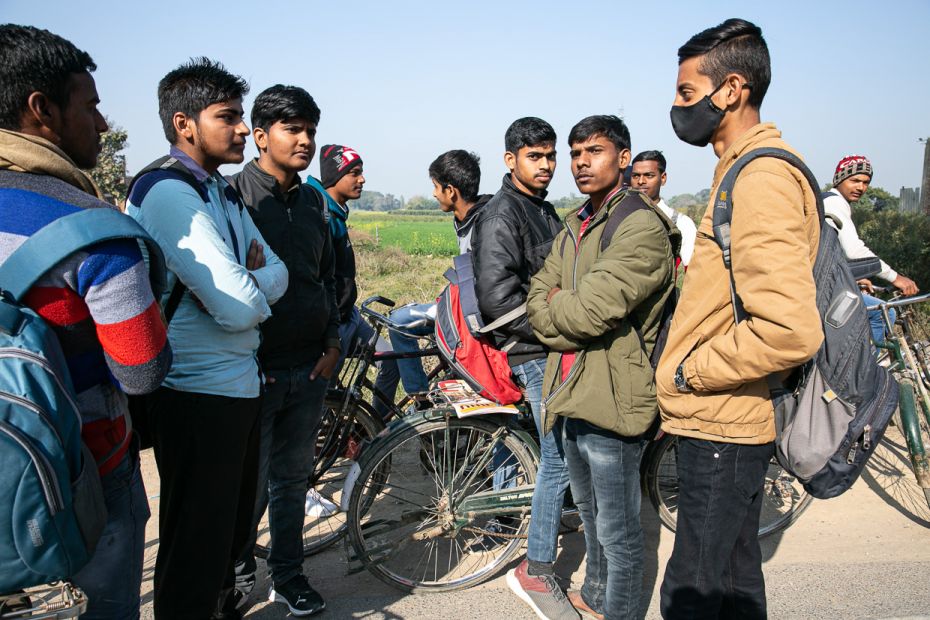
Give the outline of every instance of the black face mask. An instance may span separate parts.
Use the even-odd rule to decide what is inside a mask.
[[[725,82],[717,87],[714,91],[695,104],[688,106],[672,106],[670,116],[673,129],[679,139],[694,146],[703,147],[707,145],[725,115],[725,111],[719,108],[711,101],[711,97],[722,88]]]

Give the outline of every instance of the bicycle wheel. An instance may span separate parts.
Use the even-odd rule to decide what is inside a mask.
[[[763,504],[760,517],[759,537],[763,538],[784,529],[794,522],[807,507],[812,499],[803,488],[799,480],[784,470],[773,456],[765,478]],[[678,441],[676,436],[666,434],[647,453],[643,469],[644,483],[649,497],[663,524],[671,530],[675,532],[678,503],[677,452]]]
[[[930,390],[930,320],[927,315],[928,310],[924,308],[922,303],[906,309],[902,317],[906,335],[915,359],[921,379],[926,387]]]
[[[407,591],[446,591],[466,588],[489,579],[520,551],[527,528],[537,463],[526,445],[505,426],[481,419],[423,419],[392,431],[365,459],[349,503],[349,538],[356,556],[368,570],[384,582]],[[382,465],[389,458],[390,468]]]
[[[372,441],[383,429],[384,425],[366,402],[351,401],[345,413],[339,413],[343,406],[342,392],[326,397],[321,427],[315,447],[317,457],[311,485],[324,500],[338,507],[341,503],[344,483],[364,443]],[[342,538],[346,532],[346,514],[340,511],[333,514],[321,509],[325,503],[315,502],[311,506],[310,515],[305,515],[303,531],[303,549],[305,557],[320,552]],[[267,558],[270,542],[269,512],[267,508],[258,526],[258,535],[254,553],[257,557]],[[342,432],[348,420],[352,420],[352,430],[347,433]]]

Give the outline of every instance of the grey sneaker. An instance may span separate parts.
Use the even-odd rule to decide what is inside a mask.
[[[579,620],[580,616],[566,596],[552,575],[532,576],[527,573],[528,562],[524,559],[517,567],[507,573],[506,581],[511,590],[532,609],[539,618],[545,620]]]

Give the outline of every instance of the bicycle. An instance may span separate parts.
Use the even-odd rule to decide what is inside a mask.
[[[451,405],[437,392],[430,393],[436,407],[391,423],[366,452],[348,501],[349,541],[355,558],[374,575],[390,585],[408,591],[447,591],[470,587],[487,580],[519,553],[528,527],[539,451],[534,425],[527,416],[482,415],[459,418]],[[641,468],[641,481],[664,524],[674,531],[677,488],[676,437],[664,434],[647,447]],[[811,501],[798,481],[772,463],[766,485],[766,505],[760,524],[760,536],[769,535],[790,525]]]
[[[28,588],[26,592],[4,595],[0,595],[0,620],[61,620],[69,618],[77,618],[86,611],[88,599],[82,590],[69,582],[58,582],[32,588]]]
[[[368,375],[373,364],[382,360],[438,357],[438,350],[433,346],[409,353],[382,352],[377,350],[378,339],[388,328],[407,335],[409,326],[399,325],[386,316],[375,311],[370,306],[376,303],[391,308],[395,302],[376,295],[365,300],[360,307],[361,313],[372,326],[373,335],[369,341],[360,343],[347,357],[337,381],[328,391],[324,403],[324,412],[315,448],[317,456],[313,472],[308,481],[308,489],[313,487],[325,501],[341,508],[343,486],[361,452],[385,427],[385,421],[403,417],[406,409],[415,404],[414,397],[407,395],[399,401],[377,389]],[[345,512],[341,509],[333,514],[323,509],[305,516],[303,531],[303,552],[308,556],[326,549],[344,536],[346,532]],[[257,557],[268,558],[270,539],[267,509],[259,524],[258,537],[254,552]],[[388,413],[384,421],[376,412],[372,404],[377,400],[385,404]],[[432,382],[446,370],[440,361],[427,376]],[[372,395],[366,401],[366,393]]]
[[[930,460],[927,456],[925,438],[930,438],[930,329],[926,318],[920,316],[917,305],[930,301],[930,293],[906,297],[897,297],[867,309],[881,311],[888,336],[883,343],[875,343],[880,350],[888,351],[889,367],[899,384],[899,407],[894,421],[904,436],[916,480],[930,507]],[[891,308],[898,312],[897,329],[889,317]],[[918,414],[918,406],[923,415]]]

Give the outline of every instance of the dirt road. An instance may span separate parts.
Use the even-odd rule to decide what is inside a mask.
[[[763,541],[770,618],[776,619],[925,617],[930,612],[930,511],[906,464],[907,455],[900,436],[891,428],[886,441],[873,458],[866,473],[853,489],[837,499],[814,502],[800,520],[785,532]],[[502,574],[493,580],[464,592],[414,596],[391,589],[365,572],[347,575],[344,548],[340,543],[328,551],[308,559],[304,566],[314,585],[325,596],[328,608],[320,618],[376,618],[394,620],[447,618],[459,620],[528,619],[536,617],[508,590]],[[659,618],[657,594],[674,535],[661,526],[648,501],[644,497],[642,519],[646,536],[646,565],[643,603],[645,618]],[[154,562],[157,549],[158,479],[150,451],[143,455],[144,474],[153,514],[149,527],[143,589],[143,618],[152,618],[151,593]],[[577,588],[584,576],[582,534],[563,535],[557,571]],[[284,606],[265,603],[268,583],[260,581],[251,597],[246,617],[257,620],[289,617]],[[265,565],[260,559],[259,568],[262,574]]]

